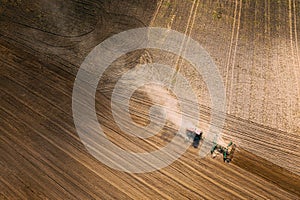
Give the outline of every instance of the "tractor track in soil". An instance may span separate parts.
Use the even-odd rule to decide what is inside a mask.
[[[227,114],[222,136],[239,144],[232,163],[225,165],[220,159],[198,158],[198,150],[191,147],[177,160],[171,165],[158,171],[142,174],[132,174],[113,170],[95,159],[88,153],[77,135],[72,116],[72,89],[78,67],[91,48],[111,34],[134,27],[140,27],[146,24],[168,26],[173,29],[182,28],[178,25],[188,23],[182,31],[193,38],[198,32],[200,12],[213,2],[190,1],[182,4],[191,6],[182,9],[190,10],[187,18],[178,21],[178,15],[173,18],[162,16],[170,6],[177,10],[182,5],[177,0],[175,6],[162,0],[152,10],[148,7],[154,3],[141,7],[130,6],[135,1],[108,2],[81,1],[86,7],[85,11],[92,15],[97,15],[99,20],[93,21],[94,29],[83,32],[69,34],[67,30],[57,33],[51,27],[48,34],[45,30],[36,31],[33,25],[28,26],[19,17],[25,14],[13,13],[14,7],[8,6],[4,11],[0,9],[0,14],[5,16],[0,22],[2,29],[0,33],[0,68],[1,72],[0,87],[1,101],[0,118],[0,199],[154,199],[295,199],[299,198],[300,176],[300,159],[299,149],[300,135],[290,131],[281,125],[280,129],[246,117],[241,117],[235,111]],[[120,131],[113,119],[110,106],[111,101],[110,97],[115,80],[121,75],[113,71],[105,76],[114,77],[112,81],[100,87],[96,96],[96,107],[98,119],[109,139],[115,144],[127,150],[139,152],[153,151],[165,145],[174,135],[175,129],[172,123],[167,123],[158,136],[143,140],[132,137]],[[239,100],[234,94],[234,76],[239,72],[235,63],[239,61],[239,40],[243,35],[243,29],[239,27],[243,22],[244,1],[231,1],[235,11],[232,29],[226,33],[230,41],[229,52],[225,57],[223,66],[230,96],[229,106]],[[289,10],[289,31],[290,45],[295,58],[294,67],[289,70],[297,75],[296,62],[299,58],[297,30],[299,19],[296,10],[299,3],[295,0],[288,2]],[[146,125],[148,118],[148,109],[154,103],[142,92],[136,92],[131,99],[132,116]],[[211,111],[208,105],[200,104],[200,124],[208,125]],[[127,56],[124,61],[131,61],[127,69],[136,63],[136,59],[145,52],[137,52]],[[176,60],[177,71],[184,71],[186,66],[179,56]],[[121,6],[130,8],[131,15],[124,13]],[[289,92],[285,95],[292,100],[294,93]],[[271,23],[266,18],[266,31]],[[203,45],[216,45],[209,40]],[[187,44],[182,44],[182,52],[184,52]],[[35,38],[28,38],[28,34],[34,34]],[[162,21],[164,17],[172,21]],[[255,83],[255,78],[251,77],[251,82]],[[132,16],[141,16],[145,17],[141,19]],[[120,67],[123,61],[115,64]],[[287,114],[291,121],[292,113]],[[92,6],[99,10],[94,12]],[[76,4],[80,1],[69,1]],[[210,25],[204,25],[208,30]],[[265,89],[269,87],[265,82]]]

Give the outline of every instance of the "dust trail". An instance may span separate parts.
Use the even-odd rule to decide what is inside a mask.
[[[180,109],[178,100],[172,95],[170,93],[167,89],[162,87],[163,86],[155,85],[145,85],[144,87],[145,91],[150,99],[156,104],[160,105],[165,111],[165,113],[166,119],[173,123],[176,127],[178,130],[181,126],[182,122],[182,117]]]
[[[207,122],[200,125],[199,121],[196,122],[195,119],[190,118],[190,120],[186,122],[183,122],[182,117],[182,115],[187,114],[181,111],[180,106],[180,101],[175,96],[170,93],[168,89],[163,87],[159,85],[145,85],[144,87],[144,91],[146,92],[148,97],[157,105],[159,105],[164,109],[165,113],[165,117],[166,119],[174,124],[176,129],[186,130],[187,129],[198,128],[203,131],[203,136],[205,137],[208,132],[209,128],[209,124],[207,124]],[[216,143],[221,144],[219,145],[227,146],[228,142],[223,140],[222,137],[217,137]],[[184,137],[185,137],[185,132],[180,132],[179,134]]]

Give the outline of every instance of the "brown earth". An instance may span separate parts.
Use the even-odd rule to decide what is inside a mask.
[[[233,0],[223,1],[148,1],[136,0],[114,1],[73,0],[65,1],[4,0],[0,4],[0,40],[1,92],[0,171],[0,199],[261,199],[300,199],[300,167],[299,86],[300,56],[299,52],[300,2],[296,0],[280,1]],[[170,166],[153,172],[141,174],[126,173],[112,169],[97,160],[88,153],[77,134],[72,117],[72,90],[77,71],[85,57],[96,45],[110,36],[121,31],[143,26],[157,26],[177,30],[190,36],[200,42],[213,58],[224,79],[227,96],[227,112],[223,135],[226,141],[232,140],[239,145],[231,164],[224,164],[221,159],[199,158],[197,149],[190,148]],[[161,131],[156,135],[145,140],[132,137],[121,131],[114,122],[110,108],[112,89],[122,74],[140,63],[159,62],[169,64],[189,78],[199,97],[200,115],[200,126],[205,132],[209,126],[210,110],[210,97],[202,77],[195,76],[190,64],[174,55],[152,50],[133,52],[117,60],[105,74],[100,82],[96,98],[96,108],[99,122],[110,140],[117,145],[127,150],[138,152],[149,152],[160,148],[168,143],[176,131],[177,112],[170,111],[172,116]],[[134,121],[142,125],[149,123],[149,107],[156,103],[168,108],[174,105],[173,99],[169,105],[162,101],[169,96],[154,91],[150,93],[148,88],[138,91],[131,97],[130,112]]]

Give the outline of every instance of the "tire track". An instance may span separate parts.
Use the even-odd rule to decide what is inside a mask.
[[[300,53],[298,43],[298,38],[297,23],[297,16],[296,12],[297,14],[296,8],[297,10],[296,1],[297,0],[293,0],[294,14],[293,12],[294,18],[294,26],[295,38],[296,48],[297,56],[298,66],[300,70]],[[298,76],[295,77],[300,77],[300,75],[299,73]],[[298,95],[300,96],[299,93]]]
[[[30,146],[43,141],[52,153],[57,151],[78,163],[74,166],[82,166],[87,169],[82,172],[76,171],[65,171],[66,175],[61,175],[64,171],[62,165],[50,159],[51,154],[44,154],[50,156],[44,158],[44,162],[49,162],[60,171],[60,178],[66,177],[67,183],[59,182],[65,187],[71,184],[78,185],[78,191],[74,191],[82,194],[91,192],[91,197],[96,197],[95,186],[85,185],[83,179],[77,180],[72,175],[78,176],[82,173],[89,171],[100,180],[104,179],[114,183],[119,189],[115,193],[124,194],[132,192],[127,198],[134,198],[136,194],[141,198],[169,198],[173,197],[194,199],[198,197],[212,199],[212,198],[283,199],[287,198],[292,199],[298,198],[292,192],[281,185],[273,182],[276,179],[265,177],[254,171],[259,169],[254,167],[246,171],[234,162],[228,166],[216,160],[204,159],[205,160],[194,159],[196,153],[194,149],[190,149],[179,161],[157,173],[142,175],[129,175],[116,172],[101,165],[87,155],[80,145],[80,140],[76,137],[71,115],[69,110],[72,84],[74,73],[67,72],[62,65],[70,62],[66,59],[63,63],[53,60],[57,66],[48,66],[43,70],[34,69],[23,62],[22,58],[8,58],[4,56],[0,59],[1,67],[6,68],[4,73],[0,92],[5,91],[5,109],[12,118],[1,117],[5,123],[5,141],[9,142],[12,149],[16,149],[28,159],[34,159],[39,156],[43,156],[42,150],[37,147],[31,152]],[[276,158],[276,162],[282,158],[283,165],[290,167],[299,174],[297,166],[300,155],[297,146],[299,138],[291,134],[229,115],[227,115],[227,125],[224,130],[226,136],[244,142],[240,145],[254,150],[253,152],[269,159]],[[116,144],[124,142],[134,149],[134,140],[119,132],[111,123],[111,118],[98,113],[104,120],[109,132],[119,135],[111,141]],[[229,58],[228,70],[231,62],[236,63],[235,59],[238,37],[236,36],[239,28],[237,16],[241,14],[236,12],[234,27]],[[198,5],[194,5],[194,13],[189,13],[191,17],[190,24],[186,28],[187,34],[191,34],[195,21]],[[201,105],[201,120],[206,123],[209,121],[210,109]],[[162,141],[153,140],[147,141],[148,146],[139,149],[143,150],[161,147]],[[142,107],[137,107],[136,117],[147,118],[149,114]],[[14,102],[29,113],[23,114],[29,118],[25,119],[14,112],[20,111],[13,106]],[[109,109],[109,99],[100,98],[100,109]],[[151,105],[152,101],[143,101],[143,95],[137,97],[134,101],[146,105]],[[22,134],[14,135],[14,120]],[[45,136],[49,140],[43,139],[37,140],[35,135],[50,134]],[[296,41],[297,30],[294,23],[292,36]],[[295,20],[296,10],[295,1],[293,1],[292,11]],[[39,189],[35,186],[28,190],[38,194]],[[180,59],[178,70],[179,72],[183,63]],[[13,154],[9,154],[12,167],[13,159]],[[234,79],[232,74],[230,89],[233,85]],[[249,154],[238,151],[242,157]],[[254,156],[258,163],[262,162],[259,157]],[[98,182],[91,178],[91,182],[97,185]],[[15,140],[20,147],[14,148]],[[61,152],[57,147],[61,147],[66,152]],[[34,58],[29,57],[27,62],[31,62]],[[182,50],[183,54],[187,48],[183,46]],[[107,191],[99,187],[97,191]],[[268,29],[268,25],[265,20],[265,28]],[[234,73],[234,64],[230,72]],[[37,182],[42,180],[36,176]],[[41,161],[36,161],[41,167]],[[14,89],[9,91],[5,87]],[[23,97],[23,93],[30,97]],[[226,80],[230,76],[229,71]],[[9,184],[15,182],[9,180]],[[35,101],[30,102],[32,97]],[[158,8],[157,13],[161,12]],[[44,185],[43,189],[47,190]],[[240,4],[244,2],[240,0]]]
[[[193,167],[189,165],[184,165],[184,168],[188,167],[189,169],[190,170],[194,173],[198,174],[198,173],[197,169],[196,171],[193,165]],[[250,194],[254,194],[252,193],[248,193],[248,195]],[[227,181],[226,186],[228,183]],[[70,156],[72,156],[71,154]],[[65,131],[64,130],[64,132],[65,132]],[[53,143],[53,142],[52,141],[52,143]],[[55,144],[55,143],[54,142],[54,144]],[[65,145],[64,144],[64,146],[65,146]],[[58,145],[58,147],[59,147],[59,146]],[[62,150],[63,150],[63,149],[62,148]],[[73,153],[74,153],[74,152],[73,151]],[[79,161],[80,163],[80,160]],[[82,162],[82,161],[81,160],[81,162]],[[221,165],[222,165],[222,164],[221,163]],[[87,165],[87,167],[88,167],[88,166]],[[189,166],[190,166],[190,167],[189,168]],[[182,168],[181,167],[181,169],[182,169]],[[199,175],[200,175],[200,174],[199,173]],[[201,175],[201,177],[202,177],[202,176]],[[204,177],[203,176],[203,178],[204,178]],[[143,182],[143,184],[144,184],[144,183]],[[232,187],[231,186],[231,188],[232,188]],[[224,189],[224,188],[223,187],[223,189]],[[228,190],[228,192],[229,192],[229,191]],[[245,191],[244,190],[244,192],[245,192]],[[231,193],[231,192],[230,191],[230,193]]]
[[[155,12],[151,20],[150,25],[151,26],[153,26],[157,17],[157,16],[164,1],[165,0],[160,0],[158,4]]]
[[[235,64],[237,48],[238,44],[239,36],[240,26],[241,20],[241,16],[242,10],[243,0],[240,0],[239,4],[238,19],[237,30],[235,42],[233,58],[233,61],[231,69],[231,81],[230,79],[231,84],[229,97],[228,99],[229,105],[228,110],[230,114],[231,112],[231,107],[232,101],[231,103],[233,87],[234,83],[234,74]],[[236,1],[237,3],[237,0]]]
[[[50,144],[53,145],[54,148],[59,150],[67,155],[88,169],[99,177],[115,187],[116,188],[126,194],[133,199],[134,198],[133,194],[127,192],[129,191],[124,189],[123,188],[119,186],[130,185],[131,185],[130,182],[125,183],[121,184],[119,177],[108,171],[103,168],[100,169],[101,173],[99,173],[99,169],[97,170],[88,163],[90,162],[83,162],[82,158],[87,157],[85,152],[80,152],[79,148],[75,148],[77,156],[74,156],[74,148],[72,152],[69,151],[66,145],[61,143],[56,140],[49,139],[49,138],[40,133],[39,134],[39,130],[44,130],[44,128],[41,128],[37,130],[35,128],[31,127],[26,127],[30,129],[37,134]],[[152,191],[159,192],[156,194],[162,194],[162,193],[152,186],[148,184],[143,180],[140,178],[136,177],[132,177],[134,181],[134,179],[142,183],[143,186],[148,188]],[[33,153],[33,157],[42,157],[37,155],[38,152],[36,152],[32,150],[27,150]],[[9,112],[10,116],[14,117],[17,121],[21,121],[15,115]],[[20,146],[26,149],[27,147],[23,145],[25,144],[19,143]],[[163,194],[163,195],[160,196],[168,200],[168,196],[167,196]],[[81,156],[79,158],[78,156],[79,151]],[[52,167],[57,168],[53,164]],[[112,180],[113,176],[116,180]],[[77,184],[78,187],[82,184]],[[8,112],[10,111],[6,111],[4,112]],[[141,193],[142,195],[142,191],[140,191]],[[117,178],[118,181],[116,181]],[[146,195],[146,193],[143,194]],[[109,176],[107,175],[110,174]]]
[[[226,72],[225,83],[226,93],[227,95],[228,87],[228,81],[229,73],[229,69],[231,58],[233,42],[235,33],[236,20],[238,5],[238,0],[235,0],[234,18],[234,19],[232,27],[231,39],[229,48],[228,57],[226,65]],[[230,113],[230,111],[228,108],[228,113]]]
[[[181,45],[180,48],[179,54],[176,60],[175,65],[175,71],[173,75],[171,77],[173,78],[169,79],[172,81],[170,85],[170,87],[173,87],[176,83],[176,76],[179,72],[183,62],[183,57],[182,59],[181,55],[184,55],[186,51],[186,49],[189,43],[189,39],[185,39],[188,38],[191,36],[191,35],[195,20],[197,13],[198,8],[200,0],[193,0],[193,2],[189,15],[186,28],[185,27],[184,37]]]
[[[295,23],[296,25],[295,19],[296,21],[295,9],[297,9],[293,6],[296,4],[292,3],[292,0],[289,0],[288,3],[288,9],[289,29],[290,39],[290,43],[292,58],[292,70],[290,71],[293,71],[294,78],[296,82],[297,87],[297,91],[298,97],[300,93],[299,87],[300,87],[299,83],[299,79],[297,77],[297,72],[295,68],[295,61],[294,57],[295,53],[293,41],[294,41],[293,36],[293,32],[295,35],[295,39],[297,36],[296,37],[297,31],[297,29],[295,29]],[[296,45],[297,60],[299,59],[299,55],[297,52],[297,47]],[[294,23],[294,27],[293,24],[293,22]],[[299,65],[299,60],[298,63]],[[294,0],[293,1],[294,3]],[[294,22],[293,21],[294,19]],[[297,46],[297,43],[296,44]]]
[[[222,184],[220,184],[213,179],[203,174],[201,174],[193,168],[188,165],[187,165],[183,163],[185,166],[186,167],[190,168],[195,173],[199,175],[203,178],[218,186],[219,187],[223,188],[223,190],[228,191],[226,192],[234,194],[236,192],[232,191],[228,190],[228,189],[223,187]],[[190,185],[189,188],[194,190],[192,191],[198,194],[198,189],[194,188]],[[169,177],[171,177],[177,181],[175,182],[181,183],[180,179],[178,179],[174,177],[169,175]],[[51,141],[51,144],[56,145],[55,142],[56,141]],[[68,153],[66,152],[62,149],[61,148],[59,149],[65,152],[66,153],[71,156],[70,153]],[[239,196],[240,199],[242,197],[236,193],[235,196]],[[34,112],[34,109],[33,108],[29,108],[32,109]],[[226,181],[226,179],[223,180],[227,182],[229,181]],[[203,195],[202,192],[201,195]],[[63,131],[66,132],[68,131]],[[24,87],[26,87],[25,85]],[[103,150],[105,150],[104,148]],[[81,164],[83,164],[82,162]],[[251,194],[250,192],[249,194]],[[207,198],[209,198],[208,196]],[[199,194],[200,196],[200,193]]]

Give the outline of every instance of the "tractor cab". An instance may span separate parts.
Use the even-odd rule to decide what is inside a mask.
[[[202,137],[203,133],[200,129],[196,128],[191,128],[193,129],[187,129],[186,134],[186,140],[188,141],[192,140],[193,142],[193,146],[194,148],[198,148],[199,145],[201,140],[203,139]]]

